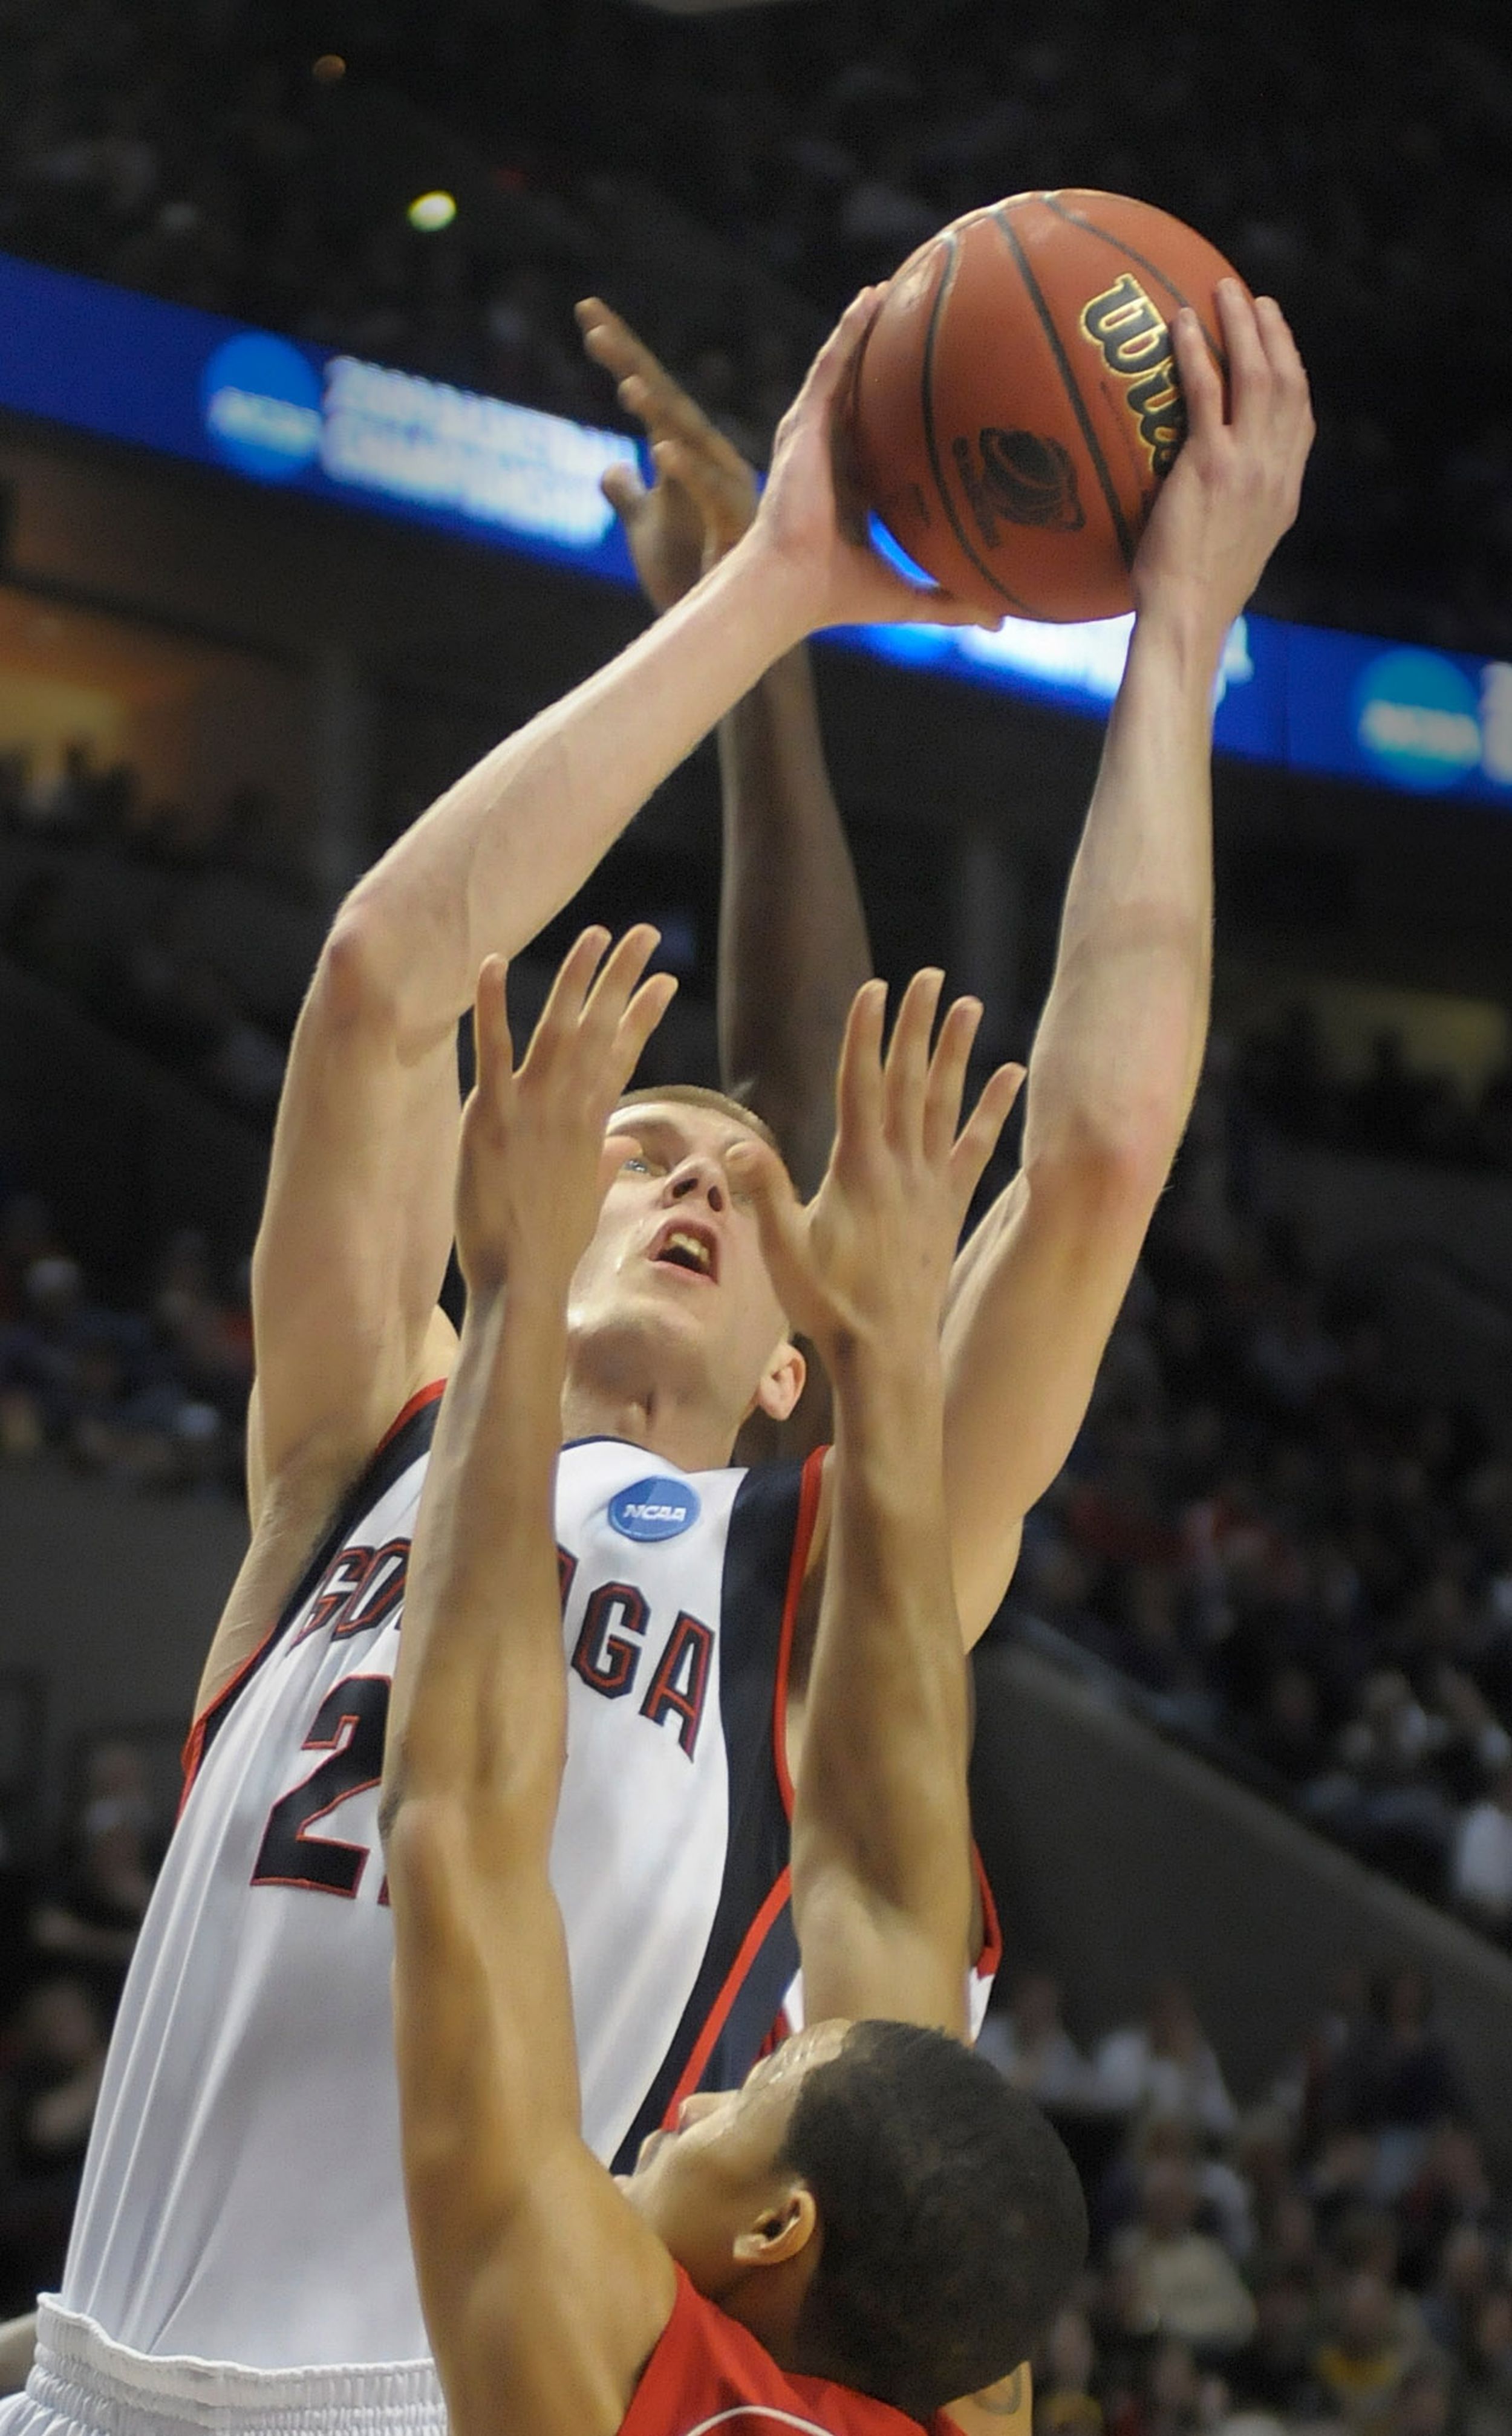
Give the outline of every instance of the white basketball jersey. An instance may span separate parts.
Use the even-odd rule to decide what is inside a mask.
[[[377,1832],[378,1787],[410,1541],[440,1390],[409,1407],[356,1487],[268,1640],[190,1737],[186,1801],[142,1931],[114,2029],[61,2299],[133,2349],[275,2368],[417,2359],[427,2352],[404,2215],[391,2005],[391,1925]],[[569,1686],[567,1758],[551,1863],[571,1963],[586,2138],[607,2163],[735,2036],[743,2071],[776,2011],[790,1959],[769,1935],[786,1899],[789,1799],[778,1731],[791,1625],[817,1501],[817,1465],[685,1475],[635,1446],[597,1439],[563,1451],[557,1527]]]

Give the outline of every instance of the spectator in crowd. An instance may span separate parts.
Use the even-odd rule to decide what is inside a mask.
[[[1227,2253],[1218,2241],[1196,2228],[1199,2190],[1189,2166],[1173,2159],[1155,2159],[1145,2168],[1138,2222],[1115,2238],[1114,2262],[1124,2327],[1129,2334],[1171,2336],[1207,2358],[1220,2359],[1243,2350],[1255,2331],[1255,2306]]]
[[[1154,1991],[1143,2021],[1108,2033],[1095,2051],[1089,2086],[1094,2103],[1127,2118],[1148,2114],[1176,2120],[1213,2139],[1225,2139],[1234,2129],[1238,2116],[1216,2057],[1202,2029],[1189,1990],[1178,1980],[1164,1981]]]
[[[1061,2019],[1061,1989],[1053,1975],[1045,1971],[1027,1971],[1015,1980],[1007,2004],[990,2010],[978,2044],[1009,2081],[1049,2111],[1084,2106],[1087,2098],[1087,2065]]]
[[[54,1975],[36,1984],[24,2000],[4,2044],[0,2069],[0,2315],[17,2314],[34,2306],[36,2292],[59,2272],[106,2057],[107,2028],[87,1984],[76,1975]]]
[[[1316,2351],[1313,2364],[1318,2382],[1334,2412],[1353,2436],[1364,2436],[1364,2431],[1384,2427],[1411,2361],[1398,2329],[1392,2290],[1380,2274],[1364,2268],[1349,2275],[1338,2296],[1330,2330]]]
[[[30,1936],[38,1954],[67,1966],[88,1986],[106,2023],[113,2019],[151,1888],[158,1856],[151,1806],[141,1750],[128,1741],[109,1741],[93,1746],[86,1759],[83,1797],[57,1870],[31,1916]]]
[[[0,1320],[0,1460],[29,1460],[53,1448],[78,1468],[145,1488],[195,1489],[239,1482],[241,1434],[252,1372],[251,1334],[244,1294],[228,1301],[216,1294],[204,1238],[188,1232],[170,1239],[151,1313],[120,1311],[95,1300],[79,1262],[56,1244],[51,1219],[36,1197],[19,1193],[0,1206],[0,1296],[24,1251],[17,1314]]]
[[[1504,1940],[1512,1931],[1512,1760],[1503,1764],[1486,1796],[1468,1810],[1460,1821],[1454,1851],[1451,1886],[1455,1900],[1473,1920]]]
[[[1096,2349],[1090,2325],[1082,2308],[1067,2307],[1057,2315],[1047,2336],[1034,2398],[1034,2421],[1035,2436],[1102,2436],[1105,2416],[1096,2394]]]

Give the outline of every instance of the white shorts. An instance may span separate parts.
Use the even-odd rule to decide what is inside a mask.
[[[44,2297],[40,2301],[36,2358],[25,2392],[0,2403],[0,2436],[445,2436],[446,2419],[436,2371],[429,2359],[388,2364],[278,2370],[253,2369],[183,2357],[148,2357],[113,2341],[91,2321]]]

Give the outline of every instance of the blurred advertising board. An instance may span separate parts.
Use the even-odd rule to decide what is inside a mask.
[[[637,455],[630,438],[0,254],[0,408],[218,468],[248,480],[391,514],[628,584],[633,579],[625,546],[599,484],[609,464]],[[1229,635],[1218,683],[1216,735],[1220,749],[1300,771],[1512,809],[1512,665],[1249,615]],[[1097,716],[1117,692],[1132,620],[1057,626],[1008,619],[999,633],[925,627],[846,630],[838,640],[898,666]]]

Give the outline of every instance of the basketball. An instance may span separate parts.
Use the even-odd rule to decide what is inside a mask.
[[[863,490],[882,523],[909,556],[946,588],[990,610],[1045,621],[1088,620],[1124,613],[1133,605],[1128,574],[1151,507],[1185,437],[1185,411],[1169,322],[1184,304],[1195,308],[1216,363],[1225,366],[1214,289],[1232,269],[1213,246],[1172,216],[1127,197],[1069,189],[1023,194],[962,217],[927,242],[896,272],[864,342],[852,389],[851,427]]]

